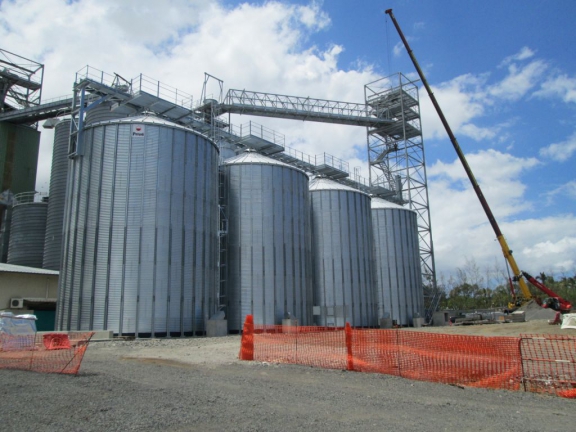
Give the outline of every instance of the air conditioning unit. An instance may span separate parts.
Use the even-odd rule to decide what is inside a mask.
[[[24,300],[21,298],[11,298],[10,303],[10,308],[13,309],[22,309],[24,306]]]

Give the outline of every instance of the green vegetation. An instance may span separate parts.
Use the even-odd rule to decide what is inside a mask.
[[[442,274],[438,279],[438,287],[440,291],[441,299],[439,305],[440,309],[468,310],[498,308],[505,308],[511,300],[510,287],[508,280],[508,275],[506,271],[496,266],[492,269],[480,270],[473,260],[469,260],[463,268],[458,268],[455,274],[446,279]],[[566,274],[557,275],[551,272],[534,275],[535,278],[542,282],[550,289],[560,296],[576,305],[576,270]],[[545,299],[546,295],[528,283],[530,289],[533,296]],[[520,295],[519,288],[514,286],[516,293]]]

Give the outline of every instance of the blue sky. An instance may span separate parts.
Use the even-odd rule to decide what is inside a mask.
[[[143,73],[199,97],[205,71],[223,79],[225,88],[236,88],[356,102],[363,101],[363,85],[379,77],[399,72],[415,77],[415,70],[384,10],[392,8],[419,61],[522,268],[533,273],[545,271],[559,275],[576,272],[576,55],[576,36],[572,22],[576,14],[576,2],[566,0],[548,1],[359,1],[330,0],[318,1],[252,2],[197,0],[99,2],[54,0],[0,1],[0,47],[46,64],[44,98],[70,94],[75,72],[86,65],[130,77]],[[499,247],[425,92],[421,89],[422,122],[427,163],[436,260],[439,273],[448,275],[474,260],[484,273],[503,264]],[[256,118],[257,122],[286,134],[286,144],[310,154],[330,153],[360,167],[366,176],[366,131],[360,128]],[[51,132],[43,131],[37,190],[47,190],[51,152]],[[235,116],[234,123],[245,123],[249,118]]]

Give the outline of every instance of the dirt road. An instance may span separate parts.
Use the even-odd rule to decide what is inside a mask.
[[[237,361],[240,336],[222,338],[205,338],[91,343],[78,376],[46,375],[16,371],[0,371],[0,383],[3,395],[0,411],[0,426],[7,431],[101,431],[105,430],[174,431],[384,431],[552,431],[576,429],[576,401],[528,393],[474,389],[407,380],[389,376],[294,366]]]

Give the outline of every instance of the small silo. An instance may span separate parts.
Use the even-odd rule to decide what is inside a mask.
[[[372,221],[374,237],[375,260],[377,279],[378,317],[382,318],[388,316],[399,325],[410,325],[413,317],[424,317],[424,303],[419,248],[417,217],[417,212],[379,198],[372,198]]]
[[[86,126],[96,123],[114,120],[126,117],[126,114],[116,111],[112,111],[112,102],[103,102],[98,105],[92,108],[86,112],[84,124]]]
[[[255,324],[273,325],[282,323],[282,319],[288,317],[296,318],[301,325],[310,325],[312,320],[311,257],[308,176],[299,169],[254,152],[245,152],[224,162],[222,168],[225,180],[226,212],[228,220],[228,233],[225,240],[225,247],[227,256],[225,286],[228,326],[231,331],[241,330],[246,314],[253,314]]]
[[[221,140],[219,144],[220,155],[220,159],[222,162],[226,160],[236,156],[236,145],[232,143],[229,143],[223,140]]]
[[[310,182],[312,225],[314,316],[316,325],[343,327],[347,321],[354,327],[371,327],[377,325],[377,316],[375,290],[375,279],[373,263],[373,245],[370,209],[370,198],[367,194],[347,186],[325,178],[316,178]]]
[[[69,166],[56,325],[59,330],[111,330],[117,334],[134,334],[139,336],[191,335],[205,332],[206,320],[217,310],[218,204],[218,149],[212,141],[194,131],[155,117],[141,116],[92,124],[83,131],[85,155],[74,157]]]
[[[34,201],[35,197],[39,197],[33,192],[15,195],[12,211],[7,259],[7,263],[17,265],[39,268],[42,268],[43,255],[48,203]]]
[[[62,236],[66,190],[66,186],[68,167],[68,151],[70,132],[70,124],[71,120],[67,119],[59,122],[55,127],[50,181],[49,200],[47,213],[46,234],[44,247],[43,268],[54,270],[59,270],[60,266]]]

